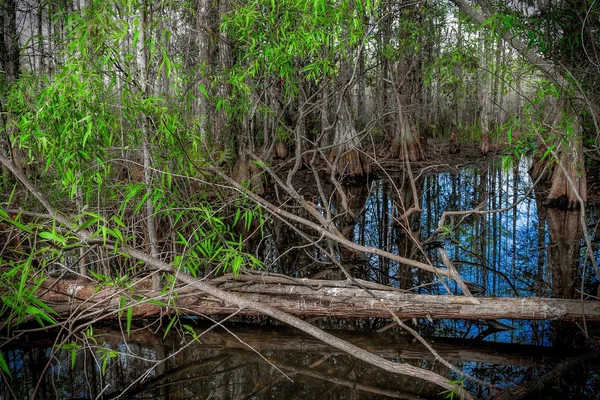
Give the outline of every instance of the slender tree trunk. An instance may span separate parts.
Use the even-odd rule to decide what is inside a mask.
[[[4,132],[0,140],[0,154],[10,154],[13,162],[15,162],[15,156],[18,149],[11,143],[4,114],[3,105],[6,94],[11,85],[19,79],[20,65],[20,60],[19,55],[20,51],[19,38],[16,23],[16,4],[15,0],[4,0],[0,2],[0,70],[3,70],[0,74],[0,101],[0,126]],[[3,175],[10,176],[4,166],[2,169]]]
[[[196,15],[196,30],[197,34],[196,38],[198,47],[198,65],[199,83],[204,89],[204,91],[200,90],[197,95],[196,102],[196,111],[199,121],[200,136],[206,139],[207,135],[206,129],[210,122],[208,99],[204,93],[208,93],[210,85],[209,76],[211,67],[210,52],[210,45],[212,26],[210,19],[210,0],[198,0]]]
[[[0,66],[3,72],[2,76],[4,82],[0,82],[2,84],[8,86],[18,79],[20,70],[20,50],[19,37],[16,23],[17,9],[15,0],[3,0],[0,4]]]
[[[320,113],[321,131],[319,135],[319,139],[318,144],[323,147],[329,146],[331,144],[330,133],[329,131],[331,122],[329,108],[330,110],[330,84],[328,80],[324,80],[320,100],[321,104],[320,109]]]
[[[227,75],[231,68],[231,47],[228,39],[225,33],[219,34],[218,49],[218,64],[217,73],[221,78],[218,84],[217,91],[217,97],[221,100],[228,100],[231,94],[231,88],[227,81]],[[229,148],[231,139],[229,123],[229,117],[226,110],[223,107],[216,112],[215,119],[215,125],[213,135],[213,139],[216,144]],[[218,10],[221,20],[229,10],[229,0],[219,0]]]
[[[142,143],[143,179],[146,186],[147,198],[145,205],[146,217],[146,224],[148,243],[151,256],[159,259],[158,244],[153,199],[153,175],[151,167],[152,163],[151,148],[151,134],[150,129],[149,116],[143,116],[143,120],[141,121],[143,134]],[[145,99],[150,97],[149,73],[150,67],[150,56],[148,46],[150,32],[149,27],[148,4],[143,0],[140,9],[140,27],[139,42],[141,55],[140,69],[139,78],[140,76],[141,90]],[[155,290],[160,289],[160,275],[156,273],[152,275],[152,285]]]
[[[481,133],[481,153],[485,155],[489,152],[490,142],[489,128],[491,113],[491,99],[495,93],[490,89],[492,79],[496,80],[488,71],[491,67],[489,60],[489,54],[491,50],[488,46],[489,39],[486,37],[489,35],[484,34],[483,43],[483,64],[487,67],[479,70],[479,83],[478,87],[480,92],[478,97],[479,103],[479,114]]]

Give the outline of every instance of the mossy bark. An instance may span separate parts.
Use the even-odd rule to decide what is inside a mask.
[[[566,118],[557,106],[556,115],[553,125],[553,130],[562,137],[562,141],[551,154],[558,158],[558,162],[548,167],[547,163],[553,158],[548,156],[547,145],[540,145],[529,174],[535,179],[549,180],[550,189],[544,202],[545,206],[566,210],[576,210],[581,208],[587,200],[587,184],[582,141],[581,124],[578,117]]]
[[[585,169],[583,163],[583,148],[579,137],[573,137],[569,143],[572,147],[564,149],[560,156],[560,165],[555,166],[554,171],[552,175],[550,191],[546,201],[546,205],[552,207],[569,210],[577,210],[582,206],[581,201],[585,202],[587,198],[587,183]]]
[[[335,127],[334,146],[330,154],[330,161],[333,166],[335,175],[342,181],[356,181],[365,179],[370,173],[370,166],[368,160],[362,156],[360,149],[360,141],[357,134],[354,120],[347,95],[345,95],[341,105],[337,123]]]
[[[243,151],[242,154],[238,154],[238,159],[234,166],[233,175],[233,179],[240,183],[245,184],[245,183],[249,184],[248,188],[258,194],[264,194],[264,183],[261,169],[257,164],[253,162],[247,151]]]

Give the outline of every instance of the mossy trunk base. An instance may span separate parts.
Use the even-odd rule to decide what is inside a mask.
[[[336,177],[337,177],[342,181],[346,183],[353,182],[360,182],[366,180],[370,174],[370,164],[362,155],[358,149],[350,149],[336,156],[335,152],[332,152],[330,156],[330,160],[334,165]]]
[[[264,194],[264,185],[261,170],[255,163],[250,160],[248,156],[241,156],[238,160],[234,167],[233,174],[233,179],[243,184],[249,181],[249,189],[258,194]]]

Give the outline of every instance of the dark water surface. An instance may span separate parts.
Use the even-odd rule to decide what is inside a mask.
[[[0,385],[2,399],[27,399],[35,386],[40,399],[101,398],[222,399],[280,399],[451,398],[422,380],[389,374],[359,361],[298,332],[255,318],[262,325],[250,325],[239,322],[212,329],[206,321],[181,320],[195,330],[199,341],[173,334],[162,337],[165,324],[137,330],[128,337],[119,326],[95,327],[84,348],[69,347],[71,342],[57,343],[53,332],[38,332],[4,344],[2,352],[13,374]],[[508,168],[496,165],[485,168],[468,166],[453,170],[415,172],[414,190],[407,173],[401,172],[388,179],[379,179],[363,187],[345,187],[346,203],[328,187],[328,201],[315,197],[314,201],[334,214],[339,231],[356,242],[443,267],[440,249],[447,253],[475,296],[589,298],[597,295],[598,281],[586,255],[579,213],[545,209],[522,163]],[[475,321],[429,320],[425,318],[407,322],[424,335],[440,355],[463,371],[503,389],[518,386],[530,389],[524,398],[585,399],[600,398],[600,367],[594,358],[598,326],[544,321]],[[323,319],[312,321],[339,336],[388,359],[406,362],[461,380],[446,370],[424,347],[398,328],[384,329],[391,321],[382,319],[360,320]],[[270,271],[296,276],[340,278],[338,270],[329,264],[323,250],[303,246],[302,240],[285,226],[274,222],[255,250]],[[334,247],[335,256],[354,276],[424,294],[462,294],[456,284],[378,256],[359,254]],[[490,390],[465,380],[464,385],[479,398],[489,398]],[[598,219],[597,210],[588,209],[587,219],[592,241]],[[442,212],[476,209],[482,213],[449,216],[440,226]],[[484,210],[506,210],[487,214]],[[586,339],[586,328],[592,339]],[[596,259],[600,258],[595,244]]]

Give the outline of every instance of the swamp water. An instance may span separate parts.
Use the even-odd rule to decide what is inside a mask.
[[[44,331],[7,343],[1,348],[13,376],[0,384],[0,396],[4,399],[27,399],[34,390],[38,399],[152,398],[173,399],[280,399],[450,398],[450,394],[421,380],[389,374],[357,360],[296,331],[257,319],[260,325],[243,324],[251,319],[240,319],[216,327],[206,321],[188,320],[184,323],[195,326],[198,341],[172,334],[162,338],[166,322],[134,331],[128,338],[122,326],[96,326],[84,349],[73,351]],[[496,296],[582,298],[597,294],[597,277],[586,256],[579,213],[545,209],[534,191],[523,164],[508,169],[467,167],[445,172],[423,170],[414,176],[415,186],[404,172],[362,187],[345,187],[346,208],[339,196],[331,196],[329,203],[314,199],[317,204],[339,214],[336,223],[343,235],[356,242],[443,267],[440,248],[447,253],[474,295]],[[441,356],[463,371],[488,383],[506,388],[544,383],[543,388],[532,388],[527,398],[588,399],[600,398],[600,369],[597,361],[591,360],[593,342],[585,339],[585,331],[598,338],[597,326],[546,321],[477,321],[427,320],[410,321]],[[426,368],[460,381],[410,336],[395,328],[387,329],[390,320],[375,318],[367,320],[320,319],[312,322],[380,356]],[[304,246],[288,227],[273,224],[255,250],[269,270],[293,276],[321,276],[338,278],[335,268],[329,268],[321,250]],[[462,294],[454,284],[378,256],[359,254],[337,249],[336,257],[354,276],[423,294]],[[493,213],[450,215],[440,224],[442,212],[474,210],[505,210]],[[465,380],[463,384],[479,398],[489,398],[490,391]],[[596,210],[590,209],[586,218],[593,241],[598,218]],[[571,362],[577,355],[588,361]]]

